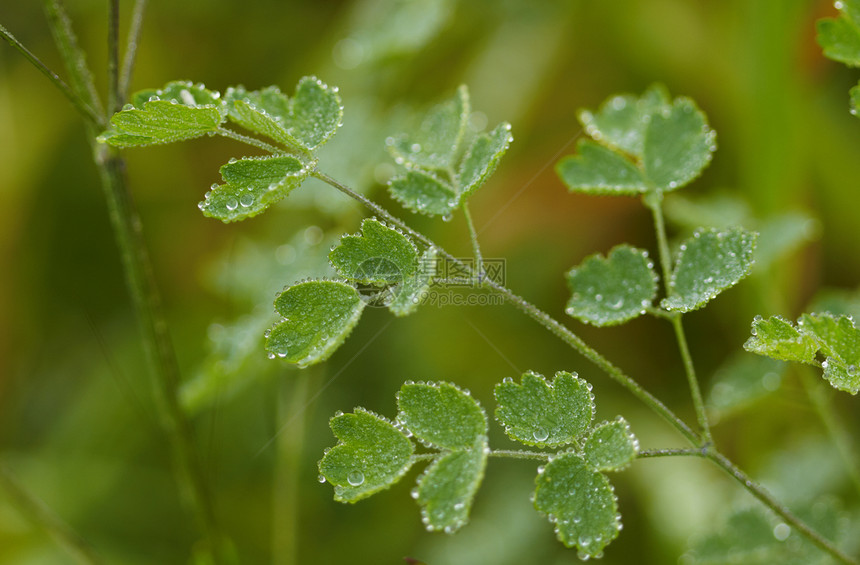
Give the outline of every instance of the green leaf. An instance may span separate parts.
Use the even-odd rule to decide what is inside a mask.
[[[432,531],[441,530],[447,533],[453,533],[467,522],[474,496],[484,476],[488,450],[486,437],[478,436],[469,450],[460,450],[447,453],[436,459],[419,479],[415,494],[418,502],[422,507],[422,518],[428,530]]]
[[[101,134],[97,140],[122,148],[162,144],[191,139],[216,132],[225,119],[219,106],[191,106],[167,100],[153,100],[145,103],[142,109],[131,107],[114,114],[111,118],[112,129]]]
[[[414,383],[408,382],[402,386],[398,395],[399,412],[397,419],[402,426],[414,434],[416,438],[425,443],[443,449],[460,450],[472,448],[477,438],[487,434],[487,422],[485,413],[476,400],[467,392],[450,383]]]
[[[677,98],[672,106],[652,115],[645,133],[643,156],[643,165],[645,174],[654,188],[666,191],[674,190],[687,184],[698,176],[709,163],[715,148],[715,132],[709,128],[705,116],[689,98]]]
[[[568,452],[554,457],[537,476],[534,503],[536,510],[547,514],[551,522],[555,523],[558,538],[566,547],[577,547],[580,558],[600,557],[605,546],[618,536],[621,525],[617,512],[617,503],[612,486],[604,475],[591,469],[582,457],[574,453]]]
[[[277,296],[274,308],[285,318],[275,325],[267,337],[266,349],[273,354],[300,367],[305,367],[325,360],[341,345],[358,321],[365,305],[355,288],[345,283],[334,281],[307,281],[288,288]]]
[[[450,185],[431,174],[418,170],[410,170],[405,175],[394,178],[390,181],[389,188],[392,197],[399,201],[407,208],[413,211],[429,215],[449,216],[459,204],[459,197]]]
[[[411,467],[414,448],[412,443],[399,429],[383,418],[358,407],[353,414],[340,414],[330,419],[330,428],[339,441],[337,445],[326,452],[319,464],[319,471],[325,479],[334,485],[335,500],[352,503],[389,487],[399,480]]]
[[[597,253],[585,259],[582,264],[567,273],[567,281],[572,294],[567,304],[566,313],[584,322],[599,326],[619,324],[643,314],[646,308],[650,306],[657,292],[657,276],[652,269],[652,264],[646,251],[623,244],[612,249],[606,259]]]
[[[565,157],[559,161],[556,167],[557,174],[570,190],[594,194],[633,195],[648,191],[647,183],[642,173],[634,164],[625,157],[590,140],[580,140],[577,145],[578,155]]]
[[[819,20],[816,25],[818,34],[816,39],[827,57],[853,67],[860,66],[860,30],[855,22],[853,22],[844,14],[837,19],[828,18]]]
[[[513,140],[510,123],[502,123],[488,134],[478,134],[473,141],[460,165],[458,177],[461,199],[467,197],[480,187],[493,172],[501,158],[507,150]]]
[[[322,145],[337,131],[342,119],[342,111],[341,100],[336,88],[327,86],[315,77],[303,77],[298,83],[294,97],[290,99],[275,87],[250,92],[241,87],[228,88],[225,98],[231,120],[250,130],[302,151],[312,151]]]
[[[779,316],[775,316],[765,319],[757,315],[753,321],[751,331],[752,335],[744,345],[744,349],[751,352],[778,360],[813,363],[818,349],[818,344],[814,336],[807,333],[802,333],[790,322]]]
[[[450,170],[454,168],[455,162],[468,125],[471,112],[467,86],[461,85],[453,99],[432,108],[414,134],[406,134],[387,140],[389,150],[398,164],[436,170]]]
[[[585,443],[583,450],[583,455],[587,463],[594,469],[598,471],[617,471],[626,468],[636,457],[639,451],[639,444],[638,440],[631,431],[629,425],[624,418],[619,416],[615,421],[598,424],[592,431]]]
[[[748,274],[753,262],[753,253],[757,235],[740,228],[732,228],[724,231],[712,230],[697,230],[691,238],[681,245],[681,250],[671,279],[669,296],[662,301],[661,305],[668,310],[686,312],[700,308],[721,292],[735,285]]]
[[[164,100],[191,107],[212,106],[220,108],[223,114],[226,110],[220,98],[220,93],[206,89],[202,84],[193,84],[189,81],[172,81],[160,89],[147,89],[136,92],[132,96],[132,105],[138,109],[144,109],[146,102],[153,100]]]
[[[822,365],[824,369],[824,376],[834,388],[855,394],[860,390],[860,335],[860,331],[855,326],[853,319],[847,316],[836,317],[827,313],[819,314],[803,314],[798,321],[798,325],[802,333],[814,336],[818,343],[820,353],[826,357]]]
[[[206,193],[205,199],[197,205],[205,216],[219,219],[226,223],[241,220],[255,216],[285,197],[308,177],[309,173],[306,165],[293,156],[281,155],[269,157],[250,157],[231,161],[221,167],[220,172],[225,184],[212,186],[212,190]]]
[[[568,372],[557,372],[552,382],[548,383],[542,375],[527,371],[522,377],[520,385],[508,379],[496,385],[495,394],[497,405],[495,415],[510,438],[528,445],[549,446],[559,446],[575,442],[588,430],[594,415],[593,397],[589,383]]]
[[[642,155],[645,130],[653,114],[670,105],[669,95],[661,85],[652,85],[640,98],[630,95],[614,96],[603,103],[596,114],[586,110],[581,110],[578,117],[589,136],[610,148],[617,149],[641,159]]]
[[[393,314],[400,317],[410,314],[415,311],[422,302],[429,287],[436,273],[437,255],[435,248],[428,248],[418,260],[418,268],[416,272],[393,289],[393,298],[388,307]]]
[[[329,254],[330,261],[340,274],[348,279],[365,284],[377,284],[382,285],[399,283],[413,276],[418,269],[418,254],[414,244],[404,235],[395,229],[384,225],[377,220],[368,218],[363,221],[361,227],[361,234],[344,236],[338,245]]]

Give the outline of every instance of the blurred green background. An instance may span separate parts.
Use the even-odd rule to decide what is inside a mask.
[[[568,324],[687,419],[694,419],[670,325],[644,317],[622,327],[596,330],[565,317],[565,272],[588,255],[625,242],[655,250],[650,216],[636,199],[568,195],[552,168],[582,134],[575,110],[595,107],[615,92],[640,93],[655,80],[697,101],[718,134],[719,149],[704,176],[667,205],[674,235],[684,235],[693,226],[737,221],[762,231],[763,255],[751,278],[686,320],[690,344],[706,392],[726,359],[740,351],[754,314],[797,316],[822,288],[852,290],[860,279],[859,123],[848,114],[848,92],[858,74],[824,58],[815,42],[814,21],[837,12],[827,0],[630,0],[598,1],[430,0],[278,1],[277,0],[149,2],[133,89],[155,87],[183,78],[220,90],[239,82],[252,89],[276,83],[287,93],[301,76],[312,74],[339,88],[345,105],[344,127],[323,152],[320,168],[380,201],[454,253],[470,253],[463,217],[444,223],[414,216],[389,199],[383,185],[394,169],[383,139],[404,130],[409,116],[467,83],[478,121],[513,123],[514,143],[491,181],[473,199],[472,208],[486,257],[505,258],[508,286]],[[205,140],[127,152],[129,172],[193,413],[197,446],[216,499],[217,514],[244,563],[395,564],[408,555],[431,565],[573,563],[577,555],[554,540],[552,527],[530,507],[535,464],[493,459],[468,525],[455,536],[426,533],[409,492],[416,471],[394,488],[351,507],[333,502],[331,486],[317,483],[316,460],[335,442],[326,424],[335,411],[361,406],[393,418],[395,392],[406,379],[449,380],[468,388],[491,411],[493,384],[524,371],[574,370],[595,385],[599,420],[624,414],[645,448],[683,446],[671,429],[588,363],[510,306],[426,308],[405,319],[369,308],[355,332],[328,362],[303,371],[266,359],[261,334],[276,318],[270,306],[277,290],[304,277],[331,275],[324,256],[337,236],[355,231],[366,212],[325,184],[309,182],[266,215],[231,226],[201,216],[196,205],[223,163],[246,150],[226,139]],[[188,563],[197,533],[179,501],[163,436],[157,426],[137,329],[83,128],[69,103],[5,43],[0,52],[0,456],[20,481],[96,547],[109,563]],[[726,385],[711,397],[718,445],[754,476],[798,505],[821,493],[841,496],[849,507],[858,500],[794,373],[779,368],[775,379]],[[749,496],[704,461],[674,458],[641,461],[614,478],[625,530],[606,552],[603,563],[676,563],[688,550],[690,540],[716,529],[730,509],[751,504]],[[0,491],[0,564],[69,564],[71,558],[20,515]],[[62,68],[38,1],[2,0],[0,22],[54,69]],[[100,86],[106,83],[106,2],[69,0],[67,4]],[[860,431],[855,399],[834,397],[848,428]],[[495,425],[490,444],[512,447]]]

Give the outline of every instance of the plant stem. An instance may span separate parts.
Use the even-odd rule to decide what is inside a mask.
[[[104,110],[95,87],[93,76],[86,62],[85,54],[79,46],[67,14],[60,0],[44,0],[45,8],[49,26],[56,44],[69,74],[72,89],[80,99],[84,101],[93,110],[94,118],[88,113],[84,114],[86,118],[102,127],[106,122],[104,116]]]
[[[252,137],[243,135],[227,128],[220,127],[216,130],[218,134],[252,146],[256,147],[273,154],[284,154],[283,150],[267,143]]]
[[[120,74],[118,89],[118,98],[122,101],[126,101],[130,85],[136,58],[137,48],[140,38],[147,0],[136,0],[133,9],[131,21],[126,43],[126,49]]]
[[[28,492],[17,480],[4,464],[0,464],[0,485],[7,493],[9,502],[27,519],[36,526],[40,527],[46,532],[78,562],[84,565],[99,565],[103,562],[86,542],[40,500]]]
[[[109,0],[108,5],[108,92],[107,103],[108,113],[112,114],[120,110],[122,106],[122,102],[119,91],[119,0]]]
[[[825,383],[806,366],[798,366],[798,372],[803,386],[809,397],[814,410],[823,423],[828,434],[831,438],[856,489],[860,494],[860,461],[851,439],[850,435],[838,419],[837,412],[829,397],[830,389]]]
[[[858,562],[843,552],[832,543],[810,527],[776,499],[760,485],[753,481],[727,458],[716,450],[710,449],[706,457],[714,462],[728,473],[756,498],[778,515],[790,526],[794,528],[818,547],[839,561],[847,565],[858,565]]]
[[[701,431],[703,443],[710,443],[712,439],[707,413],[683,327],[680,313],[670,319],[673,326],[683,363],[688,384],[697,418]],[[659,190],[646,195],[643,199],[644,204],[652,211],[656,233],[666,295],[671,296],[674,292],[670,284],[671,276],[671,260],[662,208],[663,195]]]
[[[640,457],[653,457],[675,455],[685,455],[706,457],[728,472],[762,503],[779,515],[820,548],[847,565],[860,565],[812,529],[777,501],[759,485],[750,479],[733,463],[705,442],[682,420],[656,398],[642,388],[632,379],[587,345],[574,333],[547,314],[506,288],[489,279],[484,284],[504,296],[521,310],[599,367],[677,429],[689,441],[697,448],[688,450],[658,450],[640,453]],[[412,229],[379,205],[318,170],[313,170],[312,175],[365,205],[370,210],[423,243],[436,249],[439,254],[461,266],[462,262],[419,232]],[[661,229],[665,254],[661,252],[664,264],[664,276],[668,268],[668,245],[665,240],[665,229]],[[413,454],[413,461],[432,459],[434,454]],[[698,390],[698,384],[693,380],[694,390]],[[662,213],[659,220],[662,224]]]
[[[484,272],[483,259],[478,240],[478,236],[474,224],[467,202],[464,201],[462,205],[463,212],[465,217],[469,232],[476,264],[475,270],[477,271],[478,277],[478,286],[482,285],[484,278]]]
[[[23,55],[28,61],[48,78],[54,85],[75,107],[88,121],[95,123],[103,123],[103,118],[67,85],[57,74],[52,71],[34,54],[16,39],[10,32],[0,25],[0,36]]]
[[[530,451],[520,450],[493,450],[488,453],[488,457],[499,457],[515,459],[535,460],[545,462],[549,461],[552,456],[556,454],[550,453]]]
[[[638,453],[637,457],[641,459],[648,458],[652,458],[676,456],[691,456],[706,457],[706,450],[700,449],[668,448],[670,449],[665,449],[645,450]]]

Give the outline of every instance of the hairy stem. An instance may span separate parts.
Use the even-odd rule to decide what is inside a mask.
[[[256,147],[273,154],[284,154],[283,150],[267,143],[252,137],[243,135],[230,129],[222,127],[218,127],[217,133],[222,136],[250,145]]]
[[[49,79],[54,85],[74,106],[87,120],[93,123],[103,124],[104,120],[97,112],[61,79],[56,73],[51,70],[34,54],[16,39],[10,32],[0,25],[0,36],[23,55],[32,65]]]
[[[849,565],[860,565],[842,552],[778,502],[759,485],[747,477],[736,465],[705,442],[682,420],[656,398],[645,390],[635,381],[582,341],[577,335],[547,314],[506,288],[489,279],[484,284],[504,296],[521,310],[599,367],[608,375],[621,384],[655,412],[676,428],[696,448],[684,450],[658,450],[640,453],[640,457],[653,457],[675,455],[698,456],[706,457],[728,472],[762,503],[782,517],[800,533],[832,556]],[[467,268],[460,261],[424,235],[412,229],[379,205],[325,174],[315,170],[312,175],[358,201],[378,215],[424,244],[435,248],[439,254],[448,260]],[[433,454],[413,454],[413,461],[433,459]],[[664,258],[664,277],[668,266],[668,255],[661,253]],[[694,390],[698,390],[698,384],[693,380]],[[663,245],[668,251],[668,246],[664,239]],[[662,232],[665,239],[665,228]]]
[[[104,116],[104,109],[96,89],[92,73],[87,65],[85,55],[79,45],[64,7],[60,0],[44,0],[45,10],[52,35],[69,74],[71,86],[77,97],[84,101],[98,117],[94,121],[88,114],[84,116],[93,123],[103,126],[106,122]]]
[[[798,370],[801,382],[806,391],[814,410],[824,425],[825,429],[832,440],[854,485],[855,489],[860,493],[860,459],[854,446],[850,435],[838,418],[838,414],[828,394],[833,390],[816,375],[806,366],[799,366]]]
[[[478,236],[467,202],[463,201],[462,207],[468,228],[472,245],[474,256],[476,263],[475,270],[478,275],[478,282],[479,286],[483,283],[484,277],[484,273],[483,258],[478,240]]]
[[[683,363],[688,384],[697,418],[701,431],[703,443],[710,443],[712,439],[708,417],[683,327],[680,314],[670,319],[673,326]],[[643,203],[652,211],[657,238],[665,291],[667,296],[671,296],[673,292],[670,282],[671,278],[671,260],[662,208],[662,193],[658,191],[647,194],[643,199]]]
[[[822,550],[829,554],[838,561],[847,565],[858,565],[858,561],[845,554],[831,542],[814,530],[773,497],[770,493],[757,483],[752,480],[727,458],[716,450],[709,450],[707,457],[722,468],[755,497],[779,516],[790,526],[796,530]]]
[[[120,73],[118,88],[118,98],[122,101],[126,100],[128,95],[137,53],[137,48],[140,38],[147,0],[136,0],[133,9],[131,22],[126,42],[126,49]]]
[[[107,100],[108,113],[113,114],[121,109],[123,102],[119,90],[119,9],[119,0],[109,0],[108,5],[108,94]]]
[[[519,450],[491,450],[488,454],[489,457],[498,457],[516,459],[535,460],[537,461],[548,462],[554,453]]]
[[[8,501],[29,521],[46,532],[78,562],[84,565],[99,565],[103,562],[89,545],[50,509],[40,500],[27,491],[4,465],[0,463],[0,485],[6,493]]]
[[[644,450],[636,454],[639,459],[678,456],[691,456],[706,457],[706,449],[674,448],[669,448],[665,449]]]

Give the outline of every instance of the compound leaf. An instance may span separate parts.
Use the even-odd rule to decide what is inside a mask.
[[[645,192],[649,189],[642,173],[630,160],[618,153],[589,140],[580,140],[577,145],[578,154],[574,156],[567,156],[560,160],[556,167],[557,174],[570,190],[595,194],[633,195]]]
[[[226,184],[213,186],[198,206],[205,216],[216,218],[226,223],[241,220],[255,216],[285,197],[308,177],[308,170],[306,165],[293,156],[282,155],[262,158],[252,157],[234,160],[222,166],[220,172]]]
[[[699,230],[683,244],[670,283],[670,294],[660,304],[668,310],[686,312],[700,308],[722,291],[732,287],[748,274],[753,262],[753,253],[757,234],[738,228],[732,228],[724,231],[712,230]]]
[[[710,162],[715,146],[715,132],[709,128],[704,114],[697,107],[693,101],[687,98],[677,98],[672,105],[652,114],[645,133],[643,149],[643,165],[645,174],[654,188],[664,191],[669,191],[682,187],[697,177]]]
[[[751,331],[752,335],[744,345],[745,350],[779,360],[812,363],[818,350],[818,344],[813,336],[799,331],[791,322],[779,316],[774,316],[767,319],[757,316],[753,321]]]
[[[330,419],[330,426],[339,443],[327,452],[319,463],[319,471],[324,478],[334,485],[335,499],[342,502],[356,502],[390,486],[399,480],[411,467],[414,449],[413,444],[400,430],[383,418],[357,407],[353,414],[340,414]]]
[[[585,110],[580,111],[578,117],[586,131],[592,138],[613,149],[618,149],[638,158],[642,157],[644,133],[651,115],[670,105],[669,95],[661,85],[652,85],[640,98],[630,95],[615,96],[604,102],[596,113]]]
[[[587,463],[594,469],[598,471],[617,471],[625,468],[635,459],[639,451],[639,442],[630,429],[629,425],[624,418],[619,416],[615,421],[598,424],[592,431],[585,443],[583,450],[583,455]]]
[[[365,305],[355,288],[343,282],[321,280],[304,282],[288,288],[278,295],[275,301],[275,309],[285,318],[274,326],[267,338],[266,349],[271,353],[302,368],[326,360],[341,344],[358,321]]]
[[[450,170],[454,168],[456,158],[467,128],[471,111],[467,86],[461,85],[454,98],[432,108],[414,134],[398,136],[387,141],[390,152],[398,164],[405,164],[409,166],[437,170]]]
[[[458,177],[459,181],[461,198],[466,197],[479,188],[493,172],[501,158],[507,150],[513,140],[510,123],[502,123],[489,133],[478,134],[473,141],[460,165]]]
[[[542,375],[530,372],[523,374],[520,385],[508,379],[496,385],[495,394],[497,405],[495,416],[504,427],[508,436],[527,445],[558,446],[573,443],[587,431],[592,421],[594,413],[593,396],[590,391],[591,387],[587,382],[568,372],[557,372],[552,382],[548,383]]]
[[[798,325],[802,333],[814,336],[818,344],[820,351],[826,358],[822,365],[824,369],[824,376],[834,388],[856,394],[860,388],[860,332],[856,327],[851,317],[845,316],[836,317],[827,313],[819,314],[803,314],[798,321]]]
[[[451,534],[467,522],[474,496],[483,478],[487,457],[487,438],[479,435],[474,441],[470,449],[450,452],[436,459],[419,479],[417,490],[417,500],[422,508],[422,518],[429,531],[441,530]]]
[[[329,254],[330,261],[340,274],[348,279],[365,284],[394,284],[399,283],[413,276],[418,268],[418,253],[413,243],[404,235],[395,229],[384,225],[375,219],[370,218],[363,221],[361,227],[361,234],[343,236],[339,244]]]
[[[657,292],[657,279],[646,251],[623,244],[612,249],[606,258],[596,254],[585,259],[582,264],[567,273],[567,279],[572,295],[567,304],[566,313],[584,322],[599,326],[619,324],[638,316],[651,304]]]
[[[600,557],[604,547],[617,537],[621,526],[617,511],[617,503],[612,486],[604,475],[593,470],[579,454],[567,452],[554,457],[537,476],[534,503],[536,510],[547,514],[550,521],[555,523],[558,538],[566,547],[577,547],[580,558]]]
[[[220,106],[209,105],[199,106],[190,106],[170,100],[157,100],[146,101],[142,108],[130,107],[111,116],[112,129],[101,134],[98,139],[111,145],[122,148],[162,144],[191,139],[216,132],[225,119]]]
[[[487,434],[487,422],[485,413],[476,400],[467,392],[450,383],[406,383],[401,387],[398,397],[398,406],[400,411],[397,417],[398,422],[423,442],[442,449],[463,450],[472,448],[477,438]]]
[[[459,203],[459,197],[451,186],[429,173],[419,170],[410,170],[405,175],[394,178],[390,182],[389,189],[392,197],[399,201],[408,209],[429,215],[441,215],[446,216],[452,213]]]
[[[437,262],[437,254],[435,248],[428,248],[418,260],[417,271],[393,289],[393,298],[387,307],[396,316],[403,316],[413,313],[422,302],[436,272]]]

